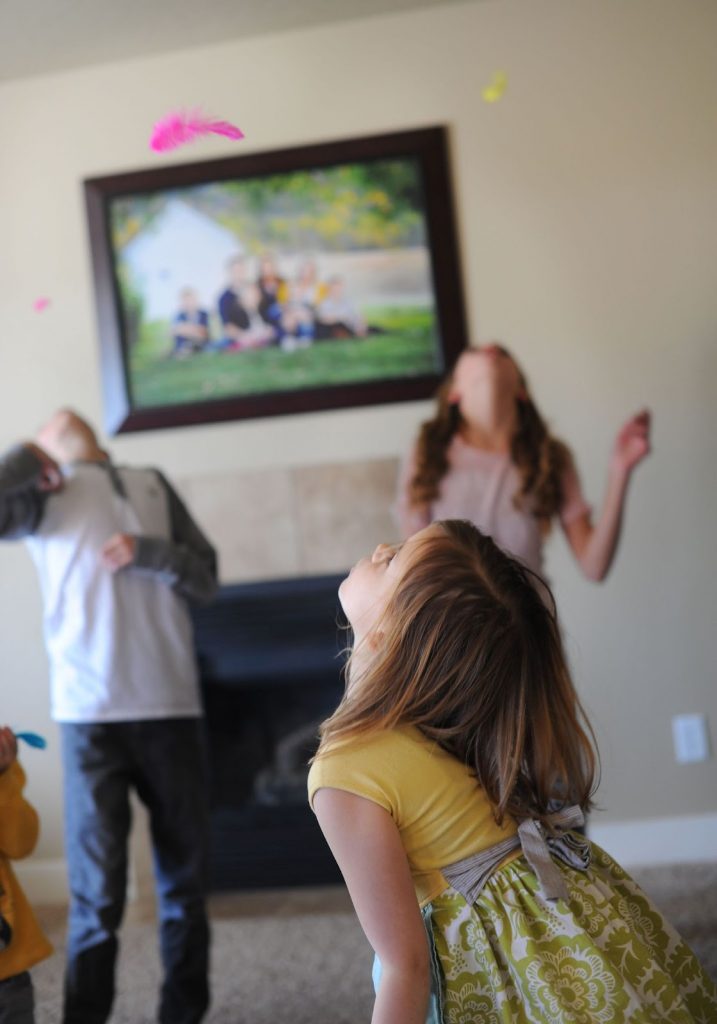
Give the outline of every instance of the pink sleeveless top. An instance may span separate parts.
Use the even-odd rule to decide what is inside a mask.
[[[512,500],[520,485],[520,476],[509,455],[474,448],[456,434],[448,449],[449,469],[441,482],[439,495],[429,508],[415,509],[408,502],[408,487],[415,471],[415,450],[404,463],[400,476],[397,501],[394,507],[394,514],[404,540],[437,519],[467,519],[492,538],[505,551],[520,560],[532,570],[543,575],[543,538],[539,521],[528,508],[516,508]],[[563,481],[564,500],[558,516],[564,526],[591,511],[583,496],[576,470],[572,463],[566,471]]]

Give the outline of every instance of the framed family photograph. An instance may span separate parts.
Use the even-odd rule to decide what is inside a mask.
[[[467,343],[463,294],[445,128],[430,128],[93,178],[84,182],[98,318],[106,429],[111,433],[423,398],[431,395]]]

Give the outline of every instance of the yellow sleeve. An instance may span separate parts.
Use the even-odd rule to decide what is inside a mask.
[[[25,772],[16,760],[7,770],[0,774],[0,853],[11,859],[19,859],[29,855],[35,847],[39,833],[39,819],[36,811],[23,797],[22,793],[26,781]]]
[[[315,793],[321,788],[335,788],[363,797],[383,807],[397,822],[400,814],[399,800],[393,782],[394,756],[390,733],[354,738],[320,755],[311,766],[308,782],[309,800],[312,807]]]

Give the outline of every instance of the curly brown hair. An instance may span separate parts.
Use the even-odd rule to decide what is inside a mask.
[[[572,456],[569,448],[561,441],[551,435],[547,425],[530,396],[525,376],[513,359],[518,370],[522,386],[522,395],[516,400],[517,426],[510,445],[510,456],[520,475],[520,485],[513,499],[516,507],[525,507],[529,501],[530,511],[548,528],[551,520],[559,511],[563,501],[563,482],[565,471],[572,463]],[[437,408],[433,417],[422,424],[415,451],[415,472],[409,484],[409,501],[415,507],[427,506],[438,497],[442,480],[449,468],[448,451],[451,441],[463,423],[458,405],[450,399],[454,380],[452,375],[443,382],[436,395]]]
[[[347,666],[348,690],[336,711],[322,726],[318,755],[353,737],[406,725],[414,726],[471,769],[489,799],[496,822],[501,825],[506,816],[547,820],[557,800],[590,809],[598,765],[594,736],[579,701],[566,662],[552,595],[530,570],[501,551],[493,541],[466,520],[439,521],[411,541],[410,560],[378,624],[381,646],[361,668],[352,654]]]

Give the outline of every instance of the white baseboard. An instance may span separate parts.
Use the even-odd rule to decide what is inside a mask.
[[[13,868],[31,905],[36,906],[47,905],[67,905],[69,901],[69,893],[66,861],[62,858],[55,859],[34,859],[18,862],[13,860]],[[127,892],[127,901],[130,903],[137,899],[138,890],[136,872],[132,863],[130,862]]]
[[[13,868],[31,905],[43,905],[64,904],[68,903],[68,892],[66,862],[62,857],[55,859],[33,859],[21,862],[13,862]]]
[[[588,836],[608,852],[616,861],[626,867],[660,865],[717,861],[717,813],[704,815],[639,820],[627,822],[599,823],[593,814],[589,820]],[[37,905],[66,904],[68,900],[66,864],[63,858],[14,863],[14,868],[31,903]],[[137,898],[137,881],[136,872],[131,864],[128,897],[130,901]]]
[[[588,836],[598,845],[604,848],[617,862],[626,867],[660,865],[717,861],[717,813],[712,814],[608,823],[602,824],[595,820],[597,815],[591,816],[588,823]]]

